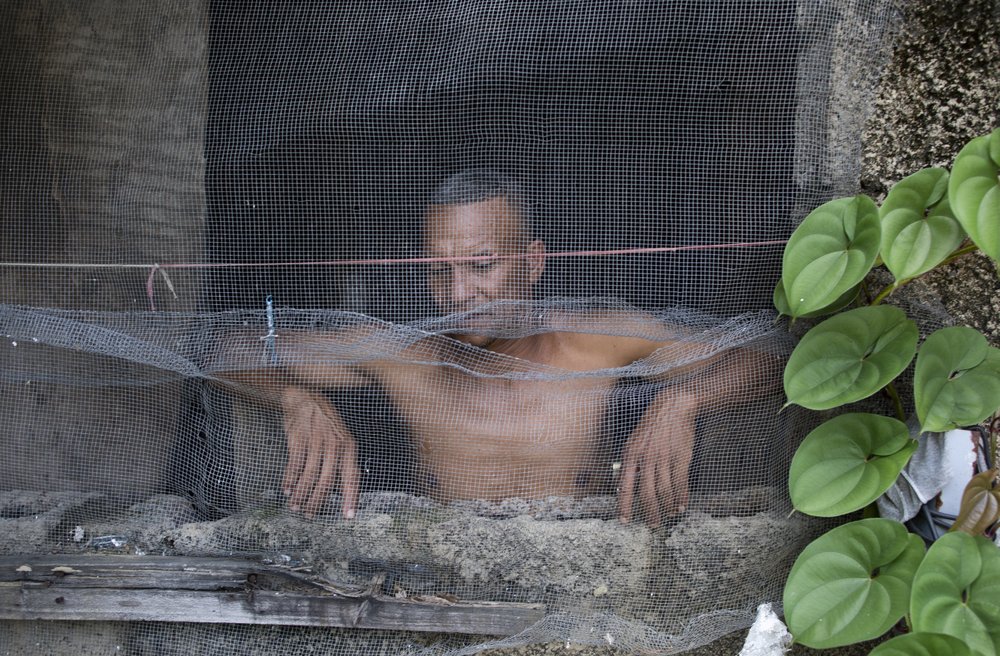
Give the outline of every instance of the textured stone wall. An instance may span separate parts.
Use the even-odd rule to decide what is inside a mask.
[[[905,16],[890,65],[886,70],[876,102],[876,108],[865,133],[862,187],[865,192],[880,198],[892,183],[926,166],[948,166],[966,141],[1000,127],[1000,0],[921,0],[906,3]],[[926,282],[956,320],[986,332],[995,345],[1000,345],[1000,278],[994,264],[986,256],[971,255],[928,277]]]
[[[205,210],[203,135],[207,103],[207,14],[204,0],[138,3],[109,0],[14,0],[0,6],[0,262],[114,264],[187,261],[200,259]],[[180,385],[151,385],[143,388],[78,386],[24,380],[0,383],[0,489],[120,491],[141,498],[158,489],[170,458],[181,410]],[[47,307],[111,310],[145,310],[147,268],[118,269],[1,267],[0,302]],[[176,300],[157,278],[155,285],[158,309],[194,310],[200,293],[197,274],[171,273]],[[50,360],[68,378],[102,372],[106,383],[115,383],[114,361],[101,366],[83,354],[52,348]],[[0,339],[0,371],[24,368],[27,345]],[[26,465],[45,461],[43,469]]]
[[[5,121],[0,125],[5,173],[0,204],[0,255],[4,262],[112,264],[189,261],[200,258],[205,210],[203,136],[207,102],[207,22],[203,0],[180,0],[153,4],[116,1],[19,0],[0,7],[0,80],[5,91],[0,99]],[[147,308],[145,282],[148,270],[4,268],[0,270],[0,302],[87,309],[126,310]],[[179,300],[164,291],[156,298],[161,309],[193,309],[198,299],[198,280],[194,274],[175,273],[171,275]]]

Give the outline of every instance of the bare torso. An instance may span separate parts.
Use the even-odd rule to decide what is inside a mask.
[[[538,498],[551,495],[574,495],[586,492],[598,458],[598,442],[610,390],[616,382],[613,376],[574,376],[542,380],[526,380],[504,374],[501,370],[512,365],[530,369],[538,365],[572,371],[585,371],[617,366],[613,353],[582,352],[573,333],[546,333],[511,342],[513,355],[484,353],[477,376],[444,364],[384,364],[372,368],[409,427],[419,455],[424,492],[440,500],[471,498],[498,500],[509,497]],[[448,350],[447,342],[435,348]]]

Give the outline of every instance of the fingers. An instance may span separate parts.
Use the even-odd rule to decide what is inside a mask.
[[[679,514],[685,512],[688,506],[689,500],[689,470],[691,462],[691,457],[682,457],[674,460],[669,483],[670,487],[666,487],[663,489],[669,489],[672,502],[671,508],[669,510],[669,514]]]
[[[689,501],[689,489],[685,478],[683,485],[679,483],[675,485],[675,495],[676,503],[673,512],[677,514],[684,513],[687,509]]]
[[[291,510],[295,512],[300,511],[303,505],[308,501],[310,505],[317,506],[319,502],[313,500],[313,493],[324,465],[324,441],[321,427],[317,426],[312,415],[308,425],[307,447],[304,466],[294,487],[289,504]]]
[[[297,485],[305,465],[306,457],[306,446],[305,437],[309,434],[302,430],[300,414],[296,411],[290,413],[287,409],[284,414],[284,426],[287,438],[288,457],[282,482],[282,491],[286,497],[290,497]]]
[[[343,516],[352,519],[356,513],[360,484],[360,475],[356,461],[356,444],[332,407],[326,406],[326,400],[300,390],[290,390],[283,394],[284,424],[287,437],[289,455],[282,483],[283,492],[288,498],[289,507],[293,512],[303,511],[306,516],[311,518],[321,510],[331,490],[335,489],[339,478],[343,495]]]
[[[664,520],[686,510],[689,498],[688,481],[688,469],[690,465],[690,453],[673,448],[665,450],[656,446],[671,442],[661,435],[658,442],[653,436],[638,435],[627,449],[622,468],[623,473],[619,493],[619,518],[624,524],[632,520],[633,506],[638,495],[638,513],[653,528],[660,526]]]
[[[350,519],[354,518],[358,503],[360,474],[357,464],[356,446],[353,440],[347,440],[344,451],[340,458],[340,472],[343,501],[342,513],[345,518]]]
[[[635,485],[638,474],[638,462],[631,449],[627,448],[622,467],[622,478],[620,482],[619,495],[619,518],[622,523],[627,523],[631,521]]]
[[[662,472],[666,468],[663,463],[658,463],[654,461],[646,462],[646,467],[640,482],[640,507],[646,521],[651,528],[657,528],[661,522],[661,513],[660,508],[661,502],[658,485],[660,482],[658,472]]]
[[[323,459],[322,460],[318,477],[304,508],[304,514],[311,519],[320,510],[333,483],[337,473],[336,466],[337,462],[336,457],[337,454],[324,454],[321,450],[316,457]],[[297,510],[293,506],[292,510]]]

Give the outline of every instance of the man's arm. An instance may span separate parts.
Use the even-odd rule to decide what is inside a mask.
[[[288,498],[289,507],[293,512],[303,511],[308,518],[314,516],[321,508],[331,490],[339,489],[342,495],[342,515],[346,518],[354,518],[358,501],[360,475],[357,464],[357,449],[355,441],[336,408],[322,393],[291,384],[283,389],[281,401],[284,427],[287,439],[288,457],[282,483],[283,494]]]
[[[262,344],[259,336],[235,333],[227,336],[211,362],[210,371],[214,379],[227,382],[226,389],[281,408],[289,455],[281,486],[291,509],[312,516],[318,512],[332,489],[339,489],[343,497],[342,514],[350,519],[355,514],[359,492],[359,473],[356,460],[356,444],[337,410],[322,391],[362,386],[370,382],[375,374],[375,366],[343,364],[342,359],[345,351],[362,339],[364,335],[336,333],[287,333],[276,336],[273,345]]]
[[[689,495],[688,477],[694,446],[696,421],[700,412],[726,404],[744,401],[774,385],[779,368],[774,356],[750,349],[742,348],[726,351],[685,372],[677,382],[666,384],[649,406],[627,441],[623,457],[618,517],[625,523],[631,520],[637,496],[639,515],[655,528],[665,518],[685,510]]]
[[[240,331],[227,334],[213,354],[205,368],[211,378],[226,383],[228,389],[274,405],[282,406],[282,396],[286,387],[292,386],[315,390],[326,390],[358,387],[370,382],[375,374],[375,363],[367,362],[357,352],[363,336],[354,331],[321,333],[291,332],[276,334],[270,345],[257,334]],[[356,363],[347,364],[352,354]]]
[[[612,323],[617,331],[632,323],[637,333],[650,335],[654,339],[598,334],[580,334],[574,341],[587,368],[623,367],[644,359],[661,372],[650,377],[662,387],[627,440],[622,461],[618,517],[624,522],[631,521],[637,500],[639,513],[651,526],[658,526],[664,518],[685,510],[689,497],[688,477],[694,446],[696,418],[705,409],[746,400],[780,382],[780,365],[773,355],[745,347],[725,349],[644,315],[617,317]]]

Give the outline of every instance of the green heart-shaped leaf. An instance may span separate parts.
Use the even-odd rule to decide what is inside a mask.
[[[1000,520],[1000,488],[996,486],[997,469],[991,469],[973,476],[966,486],[962,498],[959,514],[949,530],[959,530],[974,535],[982,534],[990,528]]]
[[[857,297],[860,291],[861,285],[859,284],[850,289],[838,298],[830,305],[815,311],[810,312],[800,315],[801,318],[810,318],[822,316],[836,312],[851,304]],[[775,307],[781,315],[791,316],[791,310],[788,304],[787,297],[782,282],[779,278],[773,296],[773,302]]]
[[[786,622],[796,641],[817,649],[840,646],[877,637],[894,625],[907,610],[913,576],[923,556],[924,548],[921,539],[907,532],[901,524],[886,519],[872,518],[853,522],[834,529],[809,544],[798,557],[789,574],[783,596]]]
[[[792,234],[785,248],[782,263],[782,284],[786,293],[789,315],[797,318],[827,307],[860,282],[871,268],[878,253],[881,231],[877,208],[871,199],[863,195],[838,199],[826,203],[812,211]]]
[[[893,418],[863,413],[849,413],[831,419],[810,432],[798,448],[792,461],[789,476],[789,490],[794,507],[800,511],[814,516],[831,517],[848,513],[862,508],[881,496],[894,482],[917,446],[917,442],[911,439],[906,425]]]
[[[918,334],[917,326],[900,309],[890,306],[861,307],[832,317],[809,330],[793,351],[784,371],[784,389],[789,402],[814,410],[828,409],[865,398],[882,388],[906,368],[915,353]]]
[[[955,216],[975,244],[995,261],[1000,261],[1000,127],[988,135],[973,139],[959,152],[954,162],[948,188],[949,201]]]
[[[917,632],[898,636],[878,645],[870,652],[869,656],[971,656],[971,651],[962,640],[949,635],[923,632]]]
[[[960,245],[966,234],[953,216],[945,196],[949,174],[943,168],[928,168],[908,176],[892,187],[879,211],[882,223],[880,254],[886,266],[897,280],[905,280],[925,273],[939,264]],[[926,210],[933,207],[929,214]]]
[[[914,391],[917,414],[923,431],[939,432],[976,423],[993,414],[1000,406],[1000,349],[989,346],[982,334],[970,327],[956,326],[939,330],[930,335],[921,347],[917,359],[914,377]]]
[[[914,578],[910,609],[911,618],[914,630],[951,635],[961,639],[976,653],[986,656],[996,656],[1000,651],[1000,549],[984,537],[974,537],[962,532],[950,532],[939,538],[929,549]]]

